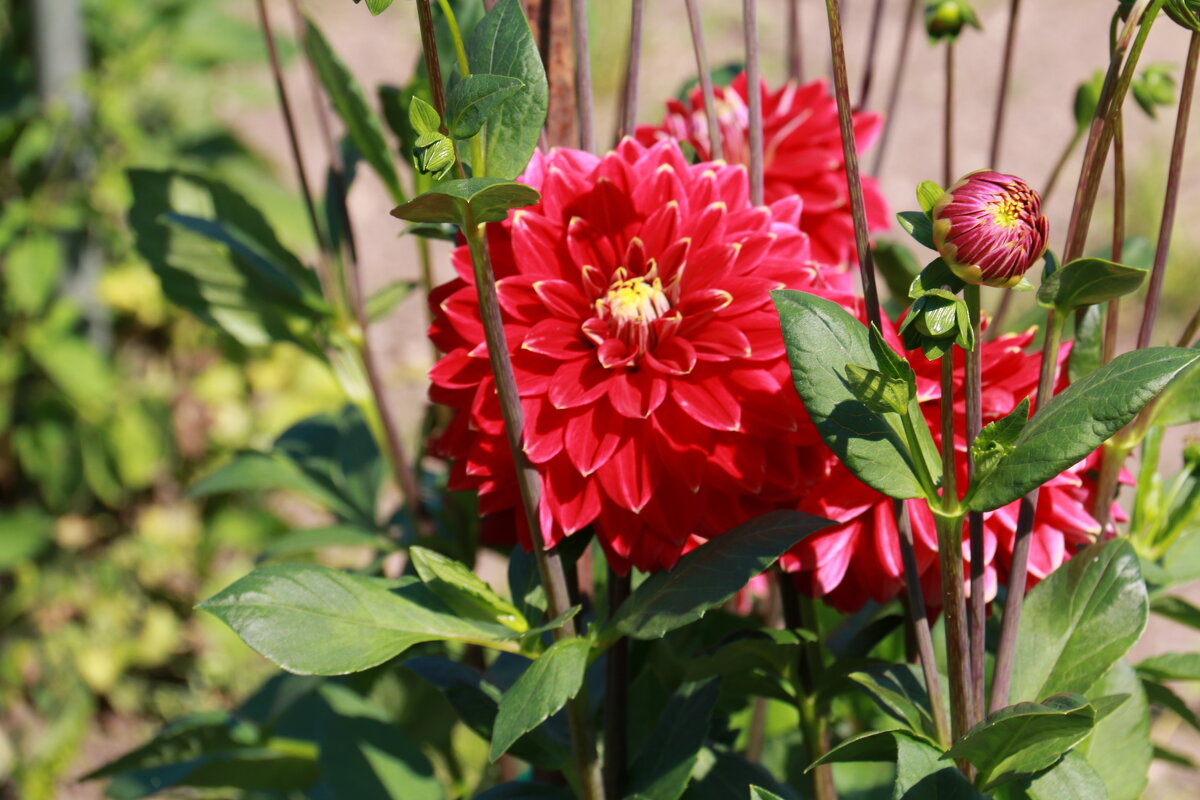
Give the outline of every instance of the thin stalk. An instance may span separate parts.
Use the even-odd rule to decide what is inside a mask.
[[[846,174],[854,222],[856,246],[865,302],[870,323],[882,329],[881,312],[871,249],[867,231],[865,207],[852,115],[840,12],[837,0],[826,0],[826,5],[832,56],[834,81]]]
[[[906,501],[895,501],[895,511],[906,586],[908,623],[913,634],[931,708],[936,738],[945,748],[950,746],[950,728],[941,691],[941,683],[928,620],[925,612],[926,606],[916,560],[912,529]]]
[[[628,135],[632,135],[636,120],[638,101],[638,89],[643,32],[643,24],[645,0],[633,0],[631,10],[631,18],[629,48],[624,88],[619,115],[619,125],[618,140]]]
[[[943,125],[943,170],[944,186],[949,187],[953,183],[955,175],[954,168],[954,149],[955,79],[955,41],[951,39],[945,43],[944,77],[945,87]]]
[[[709,154],[712,160],[723,160],[723,145],[715,101],[715,93],[698,9],[696,0],[686,0],[686,7],[697,66],[698,77],[701,89],[709,140]]]
[[[786,58],[788,79],[797,83],[803,80],[802,35],[801,31],[802,26],[799,0],[788,0],[787,7],[786,34]]]
[[[884,0],[875,0],[875,4],[869,31],[866,59],[857,108],[866,108],[873,82],[879,37],[882,26],[882,19],[884,15]]]
[[[884,161],[899,106],[899,101],[904,82],[910,49],[917,26],[918,14],[920,10],[920,0],[910,0],[904,23],[900,31],[900,42],[896,64],[892,72],[892,82],[889,92],[889,96],[884,117],[884,126],[877,149],[872,174],[876,176],[881,174]]]
[[[1118,113],[1115,124],[1113,147],[1114,155],[1114,194],[1113,227],[1111,251],[1111,259],[1118,264],[1122,261],[1126,227],[1126,179],[1123,125],[1123,115]],[[1101,357],[1102,364],[1108,363],[1114,356],[1119,334],[1120,310],[1120,298],[1112,298],[1107,305]]]
[[[1008,94],[1016,45],[1016,38],[1021,0],[1011,0],[1010,10],[1001,73],[1001,80],[997,98],[989,162],[992,169],[998,169],[1001,147],[1006,118]]]
[[[617,798],[625,796],[627,745],[629,733],[629,640],[623,636],[608,649],[605,676],[604,719],[604,785],[609,797]],[[631,575],[619,576],[610,566],[608,570],[607,590],[608,594],[608,613],[610,620],[631,592]]]
[[[540,477],[526,456],[523,447],[524,415],[506,342],[484,225],[474,224],[469,214],[463,229],[471,254],[484,332],[509,446],[515,463],[518,486],[539,572],[547,598],[547,612],[551,618],[560,616],[572,605],[564,569],[558,553],[547,549],[540,524],[538,511],[541,491]],[[606,795],[596,750],[585,689],[566,706],[577,775],[585,800],[603,800]],[[569,620],[554,632],[555,640],[577,636],[577,630],[573,620]]]
[[[587,0],[572,0],[572,13],[576,61],[576,83],[578,95],[578,117],[581,147],[585,152],[594,152],[596,148],[594,114],[594,104],[591,71],[587,9]]]
[[[816,641],[802,644],[796,661],[797,681],[800,687],[796,700],[807,756],[810,763],[820,759],[828,750],[829,744],[826,718],[816,711],[817,688],[823,667],[820,655],[820,628],[813,599],[800,593],[788,575],[781,573],[779,583],[785,625],[791,630],[808,630],[816,636]],[[837,796],[830,765],[824,764],[812,770],[813,795],[816,800],[836,800]]]
[[[446,105],[445,89],[441,73],[440,63],[437,54],[435,29],[429,0],[417,0],[418,17],[425,63],[434,107],[444,121]]]
[[[982,512],[969,512],[968,517],[970,563],[970,595],[969,618],[971,687],[974,694],[973,705],[976,714],[971,724],[981,721],[985,704],[985,658],[986,590],[983,516]],[[968,485],[973,485],[975,478],[975,463],[972,448],[982,428],[981,389],[981,291],[979,285],[967,284],[964,295],[973,329],[975,347],[965,353],[965,375],[964,388],[966,409],[966,434]]]
[[[947,655],[950,678],[952,737],[956,742],[969,729],[975,717],[971,684],[970,661],[965,599],[962,548],[962,516],[952,516],[958,505],[954,437],[953,360],[951,352],[941,358],[941,447],[943,464],[941,514],[935,516],[938,532],[938,546],[943,594],[943,612],[945,619]]]
[[[1100,180],[1113,135],[1116,113],[1123,105],[1151,28],[1165,0],[1149,0],[1150,6],[1146,9],[1146,0],[1138,0],[1117,43],[1091,130],[1071,215],[1062,263],[1068,263],[1081,256],[1086,246],[1087,236],[1099,189]],[[1127,50],[1128,54],[1121,70],[1121,60]],[[1145,15],[1138,15],[1140,9],[1145,9]],[[1113,80],[1119,70],[1120,76]]]
[[[756,206],[764,204],[764,170],[762,96],[760,81],[758,33],[757,20],[757,0],[743,0],[744,43],[745,47],[749,121],[749,173],[751,202]]]
[[[460,75],[464,79],[469,78],[471,73],[463,39],[453,9],[447,0],[438,0],[440,6],[445,17],[455,52]],[[476,175],[486,175],[486,153],[482,131],[470,138],[469,143],[471,154],[472,173]],[[438,113],[444,118],[445,110],[441,108]]]
[[[1043,203],[1047,203],[1049,198],[1058,184],[1068,162],[1082,140],[1087,128],[1077,128],[1075,132],[1062,152],[1046,182],[1043,184],[1045,188],[1041,195]],[[1012,294],[1006,293],[1006,297]]]
[[[1182,180],[1184,155],[1198,65],[1200,61],[1200,33],[1193,33],[1191,37],[1180,97],[1166,192],[1154,264],[1136,347],[1141,350],[1149,345],[1160,306],[1162,289],[1178,205],[1179,192]]]
[[[1190,347],[1200,329],[1200,308],[1193,315],[1189,321],[1187,326],[1177,343],[1177,347]]]
[[[1001,627],[1001,631],[993,673],[993,682],[988,709],[993,713],[1007,705],[1012,676],[1013,661],[1028,572],[1028,561],[1032,527],[1036,509],[1038,489],[1021,498],[1008,584],[1008,589]],[[1059,347],[1066,316],[1052,311],[1048,318],[1043,346],[1041,367],[1034,414],[1039,414],[1052,395],[1057,369]]]

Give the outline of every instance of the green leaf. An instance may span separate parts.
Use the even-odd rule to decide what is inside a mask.
[[[916,300],[928,293],[948,291],[951,299],[966,286],[965,282],[951,271],[943,259],[937,258],[930,262],[916,277],[908,288],[908,295],[910,299]]]
[[[1044,307],[1055,309],[1061,313],[1066,313],[1083,306],[1101,303],[1136,291],[1141,285],[1147,273],[1144,269],[1127,266],[1097,258],[1081,258],[1066,264],[1045,279],[1037,293],[1038,303]]]
[[[517,177],[525,168],[536,146],[548,110],[548,86],[541,56],[526,20],[519,0],[499,0],[475,27],[465,43],[471,74],[505,77],[521,82],[522,88],[489,112],[482,129],[487,169],[475,172],[477,176],[511,179]]]
[[[461,616],[486,622],[499,623],[519,633],[527,632],[529,625],[524,616],[510,603],[495,593],[489,586],[462,563],[429,549],[413,545],[408,552],[417,573],[425,585]]]
[[[1200,652],[1177,652],[1157,655],[1146,659],[1135,666],[1141,675],[1160,681],[1175,680],[1200,681]]]
[[[883,711],[905,725],[914,732],[931,738],[935,736],[928,695],[923,684],[923,678],[918,668],[908,664],[888,664],[850,673],[849,678],[863,688]]]
[[[392,210],[391,215],[408,221],[432,223],[449,222],[464,227],[468,225],[504,221],[509,210],[533,205],[539,201],[540,195],[532,188],[516,182],[494,178],[472,178],[447,181],[438,185],[429,191]]]
[[[1200,631],[1200,608],[1178,596],[1170,595],[1162,595],[1155,598],[1151,604],[1151,611],[1175,622]]]
[[[1106,786],[1109,800],[1137,800],[1142,797],[1152,757],[1152,747],[1150,741],[1150,718],[1146,695],[1134,670],[1126,661],[1120,659],[1106,675],[1087,690],[1086,696],[1098,697],[1118,693],[1129,695],[1129,699],[1118,708],[1099,719],[1091,736],[1073,752],[1084,756]],[[1056,800],[1047,796],[1044,800]]]
[[[618,633],[638,639],[656,639],[673,630],[703,617],[706,611],[724,603],[745,586],[750,579],[766,570],[784,553],[805,537],[832,524],[827,520],[797,512],[777,511],[766,514],[712,539],[682,557],[672,570],[658,572],[642,582],[618,609],[600,636],[601,641],[615,638]]]
[[[922,212],[900,212],[896,215],[900,227],[922,246],[932,250],[936,250],[933,238],[932,222],[927,214]]]
[[[725,800],[748,797],[751,787],[765,788],[784,800],[799,800],[798,795],[787,786],[775,780],[771,774],[759,764],[752,763],[740,755],[723,749],[707,748],[701,752],[692,780],[683,796],[683,800]]]
[[[825,442],[859,479],[888,496],[898,498],[923,497],[924,492],[914,470],[900,419],[897,415],[880,414],[869,409],[851,391],[846,369],[848,364],[860,364],[884,370],[870,347],[867,329],[836,303],[808,294],[792,291],[774,291],[772,296],[779,314],[795,385],[815,426]],[[917,430],[929,435],[914,399],[909,411]],[[940,474],[939,466],[930,473]]]
[[[886,376],[882,372],[855,364],[847,364],[845,369],[847,381],[852,393],[869,409],[877,413],[894,413],[901,414],[905,412],[913,398],[913,394],[907,381]]]
[[[1026,397],[1014,410],[1001,419],[984,426],[971,448],[975,464],[976,480],[980,481],[993,471],[997,465],[1013,451],[1015,444],[1028,421],[1030,402]]]
[[[408,112],[408,118],[409,124],[415,133],[417,138],[440,133],[442,125],[442,120],[435,108],[418,95],[414,95],[409,99]]]
[[[1023,789],[1028,800],[1110,800],[1106,785],[1094,768],[1076,751],[1072,751],[1052,768],[1032,779]]]
[[[377,15],[381,13],[385,10],[392,4],[393,0],[364,0],[369,11],[373,15]],[[361,0],[355,0],[356,4]]]
[[[0,514],[0,573],[34,558],[53,542],[55,519],[32,507],[24,506]]]
[[[1180,372],[1200,359],[1200,353],[1178,348],[1152,348],[1123,354],[1057,395],[1031,419],[1013,445],[1013,451],[968,494],[967,505],[971,510],[988,511],[1005,505],[1033,490],[1084,458],[1125,425]]]
[[[328,96],[335,111],[345,126],[347,134],[363,158],[376,172],[383,181],[394,202],[403,202],[404,194],[379,120],[367,103],[358,82],[338,57],[310,18],[306,17],[303,45],[318,77]]]
[[[498,785],[474,797],[474,800],[575,800],[576,796],[569,788],[556,786],[524,780],[520,780]]]
[[[264,559],[288,557],[318,549],[333,547],[367,547],[375,549],[391,549],[391,543],[383,536],[375,532],[352,525],[331,525],[331,526],[298,530],[290,532],[271,541],[262,553]]]
[[[495,647],[508,635],[507,629],[461,619],[422,584],[410,583],[395,587],[382,580],[352,575],[324,567],[300,564],[280,564],[260,567],[198,606],[213,614],[230,626],[249,646],[284,669],[299,674],[335,675],[361,671],[387,661],[417,643],[442,640],[453,640]]]
[[[942,797],[957,800],[984,800],[983,796],[976,791],[957,768],[943,760],[943,752],[931,742],[918,734],[903,730],[869,732],[843,742],[809,766],[808,771],[819,764],[855,762],[888,762],[896,764],[896,779],[892,796],[898,800],[937,800]]]
[[[1107,304],[1101,304],[1088,306],[1076,327],[1073,343],[1068,362],[1068,375],[1071,383],[1075,383],[1101,366],[1103,337]]]
[[[923,180],[917,187],[916,194],[920,208],[927,215],[931,215],[934,207],[946,192],[940,185],[933,181],[927,180]]]
[[[572,637],[558,641],[533,662],[501,699],[493,730],[493,736],[490,748],[490,760],[494,762],[509,749],[518,738],[537,727],[577,695],[583,684],[591,643],[587,638]]]
[[[687,683],[673,695],[664,709],[654,730],[629,769],[628,785],[630,795],[647,800],[677,800],[687,787],[695,764],[707,738],[710,722],[719,697],[720,681],[715,679],[699,683]]]
[[[906,247],[892,242],[879,240],[873,246],[873,260],[876,268],[886,284],[890,295],[894,298],[905,298],[911,284],[921,271],[921,266]]]
[[[1161,760],[1165,762],[1191,770],[1195,770],[1200,769],[1200,765],[1189,756],[1169,749],[1161,746],[1156,745],[1153,749],[1153,756],[1155,760]]]
[[[1197,715],[1181,697],[1170,688],[1153,680],[1143,679],[1143,687],[1148,702],[1170,710],[1194,729],[1200,731],[1200,719]]]
[[[1171,427],[1200,421],[1200,366],[1193,366],[1181,374],[1178,379],[1166,388],[1152,409],[1148,427],[1158,426]]]
[[[464,80],[456,72],[451,77],[447,93],[447,128],[455,139],[468,139],[477,134],[488,119],[500,106],[525,87],[519,79],[501,75],[473,74]]]
[[[978,781],[984,790],[999,784],[1046,769],[1077,745],[1091,732],[1095,722],[1095,710],[1082,695],[1063,694],[1051,697],[1041,703],[1019,703],[993,713],[962,736],[943,757],[949,759],[967,759],[979,768]]]
[[[1136,554],[1128,541],[1119,539],[1089,547],[1077,554],[1031,590],[1025,601],[1018,632],[1011,697],[1015,700],[1030,700],[1067,692],[1084,693],[1114,665],[1140,637],[1148,619],[1148,601]]]
[[[377,323],[391,315],[398,305],[406,299],[415,286],[414,282],[403,280],[397,280],[389,283],[374,292],[365,302],[365,312],[370,323]]]
[[[18,240],[6,249],[4,267],[4,304],[11,312],[29,316],[35,315],[43,309],[52,297],[66,258],[58,239],[52,235],[44,232],[29,235]]]

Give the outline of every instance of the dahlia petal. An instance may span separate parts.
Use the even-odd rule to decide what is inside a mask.
[[[568,456],[578,472],[586,478],[607,462],[620,443],[624,435],[624,421],[614,414],[603,404],[597,403],[582,410],[566,422],[564,443]]]
[[[714,430],[735,431],[740,428],[740,408],[736,400],[720,381],[716,380],[701,381],[673,381],[671,396],[682,410],[698,422]]]
[[[570,361],[563,362],[556,372],[554,380],[550,383],[547,396],[553,406],[559,409],[573,408],[592,403],[604,395],[608,389],[609,375],[604,369],[589,359],[575,359]]]
[[[592,346],[583,336],[579,322],[550,317],[539,322],[529,329],[520,345],[523,349],[554,358],[565,359],[579,358],[590,353]]]
[[[621,507],[635,513],[639,512],[652,498],[658,477],[658,463],[650,457],[647,449],[639,447],[636,439],[626,439],[610,458],[596,473],[606,495]]]
[[[698,356],[696,350],[689,341],[680,337],[672,337],[660,341],[657,347],[652,351],[644,354],[644,359],[649,366],[664,373],[678,376],[687,375],[695,368]]]
[[[737,327],[719,320],[711,320],[697,331],[690,334],[689,339],[694,347],[697,357],[703,360],[727,360],[731,358],[750,358],[753,352],[753,348],[749,339],[744,332]]]
[[[608,397],[614,409],[622,416],[633,419],[647,419],[661,404],[667,395],[667,381],[644,370],[636,371],[622,370],[613,375],[608,387]]]

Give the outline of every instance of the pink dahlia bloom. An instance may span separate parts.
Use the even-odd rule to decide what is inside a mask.
[[[800,230],[801,200],[788,195],[762,208],[750,205],[744,168],[714,163],[687,164],[674,140],[646,146],[629,139],[603,158],[565,149],[535,155],[521,180],[542,192],[542,201],[488,228],[507,340],[526,417],[525,451],[542,478],[541,524],[549,544],[592,524],[616,568],[653,570],[673,566],[692,533],[708,538],[775,507],[795,504],[820,474],[825,452],[792,388],[782,337],[769,292],[785,286],[822,294],[854,306],[857,301],[841,287],[829,284],[812,259],[809,238]],[[431,399],[455,409],[454,418],[435,446],[453,461],[450,488],[476,490],[491,541],[529,537],[518,508],[518,492],[487,356],[469,255],[461,246],[452,259],[459,277],[433,291],[430,301],[436,317],[429,334],[445,355],[432,369]]]
[[[808,538],[783,558],[784,568],[794,573],[804,589],[843,610],[858,610],[869,598],[882,603],[894,598],[903,588],[903,573],[892,500],[859,482],[832,454],[823,468],[824,479],[811,493],[803,508],[842,523]],[[1090,514],[1096,491],[1094,476],[1096,453],[1041,487],[1032,535],[1028,585],[1033,586],[1067,559],[1076,546],[1092,542],[1100,533],[1100,525]],[[1004,416],[1036,391],[1040,358],[1025,351],[1034,336],[1031,332],[1016,336],[1005,336],[983,344],[982,407],[985,424]],[[985,514],[985,573],[989,599],[994,597],[997,585],[1008,580],[1019,502]],[[941,603],[935,522],[923,501],[911,500],[906,503],[913,524],[914,544],[927,604],[935,608]],[[918,396],[929,426],[939,443],[940,367],[917,352],[907,354],[918,379]],[[965,420],[962,353],[956,349],[955,407],[958,421]],[[965,485],[965,430],[955,430],[960,485]],[[963,557],[969,561],[969,548],[964,527]],[[1113,519],[1124,519],[1121,510],[1114,505]],[[1067,344],[1060,353],[1060,362],[1070,352]]]
[[[830,95],[824,80],[801,85],[789,83],[772,92],[762,83],[759,88],[763,104],[765,200],[769,203],[794,195],[803,201],[799,227],[811,237],[813,258],[825,264],[846,264],[857,258],[835,98]],[[667,113],[661,126],[639,126],[636,131],[637,140],[647,144],[669,137],[690,143],[702,161],[711,160],[711,150],[700,88],[693,89],[686,104],[674,99],[667,101]],[[715,88],[724,159],[730,163],[746,165],[749,161],[748,138],[747,78],[743,71],[726,87]],[[875,179],[863,178],[868,224],[873,231],[888,228],[889,213],[882,193]],[[867,149],[879,135],[883,117],[873,113],[854,114],[855,138],[860,151]]]

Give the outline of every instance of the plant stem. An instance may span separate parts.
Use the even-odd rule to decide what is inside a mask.
[[[868,37],[867,52],[859,97],[856,109],[866,108],[873,83],[879,36],[881,30],[884,13],[884,0],[875,0]]]
[[[1122,261],[1126,227],[1125,223],[1126,211],[1126,180],[1123,126],[1123,114],[1119,112],[1115,121],[1113,146],[1114,154],[1114,190],[1113,227],[1111,251],[1111,259],[1118,264]],[[1108,301],[1106,311],[1105,327],[1102,338],[1101,364],[1107,364],[1114,356],[1119,332],[1120,310],[1120,297],[1115,297]]]
[[[578,117],[581,147],[585,152],[594,152],[596,148],[594,116],[594,104],[591,71],[587,8],[587,0],[571,0],[576,60],[576,81],[578,96]]]
[[[1021,498],[1008,584],[1008,590],[1002,620],[1000,639],[993,671],[993,682],[988,709],[993,713],[1007,705],[1017,636],[1027,581],[1030,542],[1038,495],[1036,490]],[[1059,346],[1066,316],[1053,310],[1048,316],[1034,415],[1040,412],[1052,395],[1057,370]]]
[[[867,229],[865,208],[852,115],[840,12],[837,0],[826,0],[826,5],[832,56],[834,81],[846,174],[854,222],[856,246],[865,301],[869,322],[882,330],[882,318],[871,249]]]
[[[1136,347],[1141,350],[1149,345],[1161,301],[1162,288],[1178,205],[1178,200],[1183,172],[1183,161],[1200,53],[1200,33],[1194,32],[1191,37],[1180,97],[1166,192],[1154,264]]]
[[[802,81],[803,71],[803,62],[801,46],[802,39],[799,0],[788,0],[787,5],[786,36],[786,59],[788,80],[798,82]]]
[[[471,74],[469,63],[461,33],[453,9],[447,0],[438,0],[440,6],[446,19],[448,28],[454,48],[460,75],[463,79],[469,78]],[[472,174],[476,176],[486,175],[486,152],[483,139],[484,134],[482,130],[469,139]],[[440,108],[439,113],[443,118],[443,128],[445,125],[444,118],[445,108]]]
[[[964,586],[962,543],[962,517],[952,515],[958,504],[956,482],[953,384],[954,372],[952,351],[941,358],[941,445],[943,468],[941,506],[942,515],[935,515],[938,532],[938,546],[943,594],[943,612],[945,619],[947,655],[950,678],[952,737],[955,741],[969,729],[974,715]]]
[[[1198,331],[1200,331],[1200,308],[1192,316],[1187,325],[1176,346],[1181,347],[1190,347],[1194,340]]]
[[[547,599],[547,612],[551,619],[562,614],[572,605],[565,573],[558,553],[546,547],[539,520],[541,481],[537,472],[526,456],[523,447],[524,418],[512,365],[508,351],[484,225],[474,224],[469,214],[462,231],[470,249],[488,353],[504,420],[507,439],[515,463],[517,482],[539,572]],[[585,692],[581,690],[580,694],[566,705],[577,775],[586,800],[601,800],[606,797]],[[569,620],[553,632],[555,640],[577,636],[574,620]]]
[[[429,0],[417,0],[417,7],[424,59],[434,107],[444,121],[446,106],[445,92],[436,45],[436,34]],[[443,133],[447,133],[444,127],[443,121]]]
[[[1007,102],[1016,42],[1016,38],[1021,0],[1011,0],[1010,10],[1001,73],[1001,79],[997,99],[990,153],[990,166],[993,170],[998,168],[1001,146],[1006,118]]]
[[[1044,190],[1041,195],[1043,203],[1047,203],[1054,190],[1057,186],[1066,165],[1082,140],[1087,128],[1077,128],[1075,132],[1062,152],[1044,186]],[[1012,294],[1006,293],[1006,297]]]
[[[945,85],[943,127],[943,170],[944,186],[950,187],[954,180],[954,136],[955,92],[955,41],[951,39],[944,44],[945,50],[944,77]]]
[[[1069,263],[1082,255],[1085,248],[1091,218],[1098,193],[1101,176],[1113,135],[1116,113],[1123,105],[1134,76],[1136,68],[1150,31],[1165,0],[1149,0],[1150,6],[1140,17],[1138,11],[1145,8],[1148,0],[1138,0],[1117,43],[1092,125],[1072,211],[1062,263]],[[1122,56],[1128,50],[1129,55],[1124,60],[1124,68],[1120,69]]]
[[[626,779],[627,743],[629,731],[629,640],[622,636],[608,649],[606,659],[604,709],[604,782],[607,795],[614,798],[624,797]],[[611,620],[620,606],[631,593],[631,577],[618,575],[610,566],[608,570],[607,586],[608,596],[608,615]]]
[[[636,121],[638,98],[638,88],[643,32],[644,0],[633,0],[631,10],[631,21],[628,57],[622,102],[619,112],[619,125],[618,140],[632,134]]]
[[[899,106],[899,100],[904,80],[912,40],[917,27],[918,13],[920,9],[920,0],[910,0],[905,22],[900,31],[901,37],[896,64],[892,72],[892,80],[884,120],[884,126],[877,149],[872,174],[877,176],[881,174],[885,156]]]
[[[828,732],[826,718],[816,710],[817,687],[823,668],[820,655],[820,628],[813,599],[800,593],[788,575],[780,573],[779,585],[785,625],[790,629],[811,631],[816,637],[816,641],[802,643],[796,664],[797,678],[801,691],[797,693],[796,702],[809,763],[815,762],[828,751]],[[812,770],[813,795],[816,800],[836,800],[837,796],[833,783],[831,765],[825,764]]]
[[[986,594],[983,513],[973,511],[968,514],[970,565],[970,599],[969,618],[971,687],[974,694],[972,707],[976,713],[971,724],[981,721],[985,704],[985,654]],[[965,396],[967,461],[968,483],[974,486],[975,464],[972,448],[982,428],[981,387],[981,290],[978,285],[966,284],[964,295],[973,329],[975,347],[965,353],[964,392]]]
[[[758,206],[764,204],[764,171],[762,97],[759,63],[759,52],[757,18],[757,0],[743,0],[744,43],[745,47],[749,122],[749,167],[750,197],[752,204]]]
[[[724,160],[723,145],[715,101],[715,93],[696,0],[686,0],[686,7],[697,66],[698,79],[700,84],[709,138],[709,155],[712,160]]]

